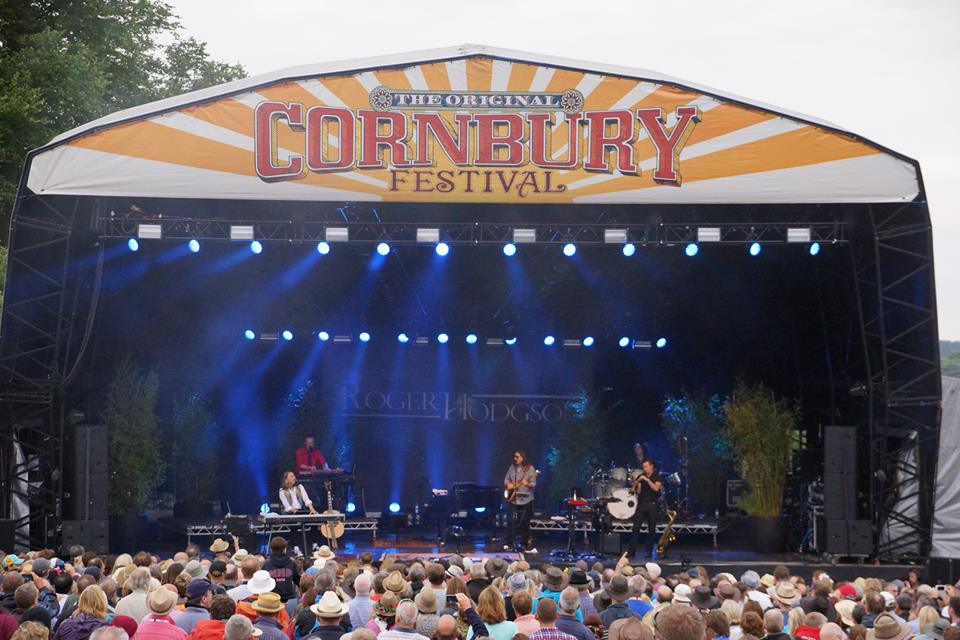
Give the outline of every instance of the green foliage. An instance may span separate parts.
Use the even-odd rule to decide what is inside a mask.
[[[244,77],[243,67],[210,60],[205,43],[179,36],[180,25],[170,6],[158,0],[87,0],[80,2],[49,0],[14,2],[0,2],[0,228],[5,229],[26,151],[46,143],[57,134],[118,110]]]
[[[7,273],[8,253],[8,249],[6,245],[0,245],[0,311],[3,308],[5,285]]]
[[[722,485],[731,468],[733,455],[728,437],[728,428],[724,411],[724,399],[720,396],[691,395],[686,392],[677,397],[669,396],[664,399],[661,423],[668,439],[675,451],[680,452],[684,438],[687,450],[689,487],[691,502],[694,512],[712,512],[720,505]]]
[[[110,496],[110,515],[133,515],[141,513],[152,497],[155,490],[163,480],[164,466],[161,454],[156,411],[157,407],[158,379],[156,371],[144,375],[129,357],[125,357],[120,363],[108,390],[103,418],[108,431],[109,484]]]
[[[571,487],[579,487],[585,492],[589,479],[594,470],[594,461],[608,459],[608,421],[600,407],[598,400],[584,389],[577,391],[577,397],[569,403],[569,417],[557,429],[548,459],[548,464],[551,468],[549,492],[550,499],[558,499],[568,496]]]
[[[941,359],[957,351],[960,351],[960,341],[939,340],[939,348]]]
[[[799,409],[786,400],[776,398],[771,390],[761,384],[752,385],[741,380],[724,407],[729,429],[729,436],[732,447],[748,487],[747,493],[741,498],[740,506],[750,515],[760,517],[778,517],[781,512],[784,485],[798,437]]]
[[[174,410],[171,423],[171,457],[175,482],[174,491],[175,499],[179,502],[209,502],[215,498],[220,482],[223,463],[220,455],[226,435],[214,419],[213,411],[207,398],[197,389],[189,392]]]
[[[960,378],[960,350],[956,350],[941,358],[941,369],[942,375],[947,376]]]

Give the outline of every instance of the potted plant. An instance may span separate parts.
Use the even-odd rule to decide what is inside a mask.
[[[784,487],[798,436],[799,408],[784,399],[777,399],[772,391],[762,384],[751,384],[741,381],[724,406],[728,426],[730,442],[747,488],[738,505],[750,516],[749,528],[752,534],[756,550],[764,552],[776,552],[782,550],[785,540],[785,530],[781,515]]]
[[[199,389],[192,389],[175,407],[171,422],[171,452],[175,517],[204,518],[211,516],[213,501],[219,497],[217,491],[221,484],[222,464],[220,454],[224,435],[214,418],[208,399]]]
[[[128,551],[134,548],[138,520],[163,478],[164,468],[158,433],[156,412],[158,388],[158,378],[155,372],[144,375],[129,357],[125,357],[120,363],[108,390],[103,418],[108,431],[109,483],[109,502],[111,547]]]

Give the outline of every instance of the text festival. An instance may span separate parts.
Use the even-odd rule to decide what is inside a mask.
[[[651,177],[658,182],[680,186],[679,155],[701,116],[695,105],[675,108],[676,125],[668,129],[662,108],[570,112],[570,107],[582,108],[583,100],[560,100],[553,94],[507,94],[497,99],[497,94],[432,93],[419,96],[382,89],[380,95],[371,94],[372,110],[319,105],[308,108],[297,102],[263,101],[255,109],[255,160],[258,177],[266,181],[290,180],[304,177],[308,171],[320,174],[379,169],[389,170],[388,190],[418,193],[513,193],[522,198],[533,193],[561,193],[567,189],[555,173],[582,168],[586,171],[640,176],[636,145],[645,136],[654,147],[657,161]],[[281,127],[304,137],[304,153],[280,153]],[[570,124],[563,139],[551,135],[564,117]],[[455,169],[436,169],[439,153]],[[472,112],[440,113],[465,106]],[[443,96],[456,95],[455,101]]]

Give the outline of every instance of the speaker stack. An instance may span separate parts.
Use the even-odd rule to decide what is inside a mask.
[[[829,426],[824,428],[824,511],[825,551],[829,554],[840,556],[868,556],[873,554],[873,534],[870,520],[859,519],[858,488],[858,467],[857,428],[845,426]]]

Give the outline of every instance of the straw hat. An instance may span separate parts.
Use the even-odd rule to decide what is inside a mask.
[[[391,591],[386,591],[383,595],[375,604],[374,609],[375,614],[382,617],[392,617],[396,615],[396,608],[399,602],[397,595]]]
[[[322,559],[326,560],[333,559],[336,557],[328,545],[322,545],[313,553],[313,557],[317,559]]]
[[[788,582],[782,582],[777,586],[773,595],[774,599],[782,603],[791,605],[795,603],[800,599],[800,595],[792,583]]]
[[[259,593],[257,600],[250,606],[256,611],[266,613],[277,613],[284,607],[279,594],[272,592]]]
[[[398,571],[392,571],[383,582],[383,587],[388,591],[393,592],[398,594],[403,592],[407,585],[406,581],[403,579],[402,574]]]
[[[224,540],[220,538],[216,538],[210,547],[210,551],[214,553],[219,553],[229,550],[229,544]]]
[[[867,640],[903,640],[913,632],[909,626],[899,621],[892,615],[888,613],[884,613],[877,616],[874,622],[874,627],[867,630]]]
[[[417,607],[420,612],[429,614],[437,612],[438,604],[437,592],[431,588],[423,588],[419,593],[414,600]]]
[[[157,589],[149,594],[147,598],[147,605],[150,611],[157,615],[166,615],[170,613],[175,606],[177,599],[173,592],[167,589]]]
[[[349,612],[349,606],[341,601],[334,591],[326,591],[317,603],[310,607],[310,611],[320,618],[339,618],[345,615]]]
[[[841,620],[845,626],[852,627],[857,624],[853,618],[853,611],[857,604],[855,601],[845,599],[835,603],[834,607]]]

